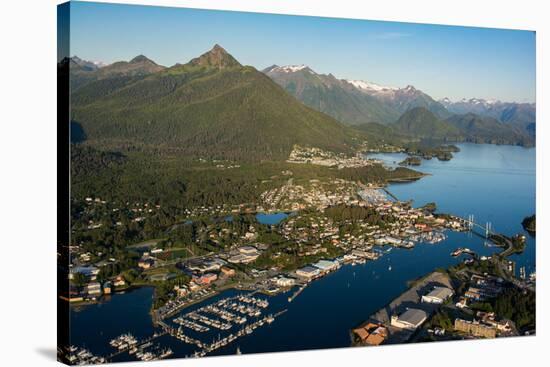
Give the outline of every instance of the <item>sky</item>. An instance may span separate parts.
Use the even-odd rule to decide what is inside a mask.
[[[123,60],[127,61],[141,53],[159,64],[167,66],[186,62],[212,48],[215,43],[220,44],[242,64],[253,66],[260,70],[271,65],[306,64],[318,73],[326,74],[331,73],[339,78],[365,80],[388,86],[401,87],[412,85],[437,99],[447,97],[453,100],[472,98],[497,99],[502,101],[535,102],[535,32],[528,31],[434,25],[236,12],[131,5],[72,2],[70,13],[70,54],[88,60],[110,63]]]

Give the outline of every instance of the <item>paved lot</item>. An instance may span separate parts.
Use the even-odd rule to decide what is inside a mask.
[[[437,309],[438,305],[422,303],[421,300],[422,295],[426,294],[436,286],[442,286],[452,288],[450,280],[448,276],[439,272],[433,272],[421,280],[408,290],[395,299],[389,304],[374,314],[369,317],[369,321],[384,324],[388,327],[389,336],[387,342],[389,344],[406,342],[412,336],[413,332],[397,328],[390,326],[390,319],[392,314],[400,314],[409,308],[414,308],[423,310],[429,315]]]

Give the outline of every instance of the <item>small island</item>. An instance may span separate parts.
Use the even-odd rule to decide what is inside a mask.
[[[522,224],[523,228],[529,233],[534,235],[536,232],[536,215],[534,214],[531,216],[529,216],[523,219]]]
[[[411,157],[408,157],[401,162],[400,161],[399,165],[404,166],[420,166],[421,164],[421,160],[419,157],[413,156],[409,156]]]
[[[461,149],[454,145],[437,145],[426,144],[422,145],[411,145],[406,148],[406,153],[412,158],[420,158],[429,160],[435,157],[441,161],[450,161],[453,157],[453,153],[459,152]]]

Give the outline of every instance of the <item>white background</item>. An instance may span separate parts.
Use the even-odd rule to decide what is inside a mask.
[[[0,23],[0,163],[0,309],[0,366],[39,366],[55,364],[56,333],[56,287],[55,283],[56,239],[56,7],[57,0],[19,1],[14,0],[1,2]],[[402,363],[408,366],[427,364],[454,366],[542,364],[550,346],[548,270],[550,263],[546,229],[549,204],[543,188],[549,177],[543,163],[548,161],[548,149],[543,143],[548,137],[549,59],[549,12],[544,1],[421,0],[353,1],[290,0],[220,1],[195,0],[121,1],[131,3],[323,16],[524,29],[537,30],[537,216],[539,230],[537,234],[537,336],[486,341],[433,343],[371,348],[362,348],[254,355],[239,357],[213,357],[200,360],[177,360],[144,364],[148,366],[257,366],[308,365],[322,366],[352,364],[359,365],[394,365]]]

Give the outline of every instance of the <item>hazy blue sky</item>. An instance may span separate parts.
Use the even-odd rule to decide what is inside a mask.
[[[306,64],[319,73],[331,73],[339,78],[367,80],[385,85],[401,87],[411,84],[436,98],[448,97],[454,99],[475,97],[508,101],[533,102],[535,98],[535,32],[412,24],[405,23],[274,15],[234,12],[90,3],[81,2],[71,5],[71,54],[88,60],[110,62],[130,59],[139,54],[143,54],[160,64],[170,66],[176,63],[184,63],[208,50],[217,42],[241,62],[262,69],[270,65]]]

